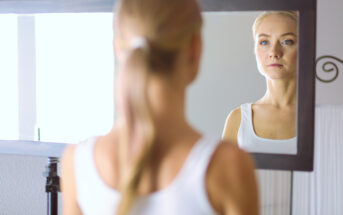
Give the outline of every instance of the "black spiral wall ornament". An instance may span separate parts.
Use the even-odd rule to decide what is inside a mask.
[[[337,79],[339,72],[339,68],[336,64],[341,63],[343,67],[343,60],[333,56],[332,56],[327,55],[319,57],[316,61],[316,78],[320,81],[325,83],[329,83],[332,82]],[[323,78],[324,73],[327,76],[328,73],[330,73],[330,77],[324,77]],[[317,68],[320,67],[320,69]]]

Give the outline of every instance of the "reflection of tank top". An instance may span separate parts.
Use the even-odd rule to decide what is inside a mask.
[[[145,196],[141,196],[136,198],[131,211],[130,215],[138,214],[143,215],[214,215],[216,214],[208,198],[205,181],[207,169],[212,156],[218,145],[219,141],[206,137],[202,137],[192,148],[176,178],[167,187]],[[114,215],[121,198],[120,192],[107,185],[100,176],[94,160],[94,147],[96,140],[96,136],[78,144],[75,153],[75,175],[77,195],[77,201],[84,215]]]
[[[296,137],[288,139],[278,140],[264,138],[257,136],[254,130],[252,120],[252,112],[251,103],[241,104],[241,121],[240,126],[237,137],[237,140],[239,147],[249,152],[264,153],[288,154],[297,154],[297,139]]]

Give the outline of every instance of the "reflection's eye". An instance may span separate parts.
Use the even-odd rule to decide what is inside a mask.
[[[290,39],[282,41],[282,44],[285,45],[292,45],[296,42],[293,41],[295,40]]]
[[[258,43],[261,45],[267,45],[268,43],[268,41],[266,40],[262,40]]]

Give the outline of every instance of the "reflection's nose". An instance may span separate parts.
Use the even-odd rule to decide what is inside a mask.
[[[276,43],[277,44],[272,45],[270,49],[269,56],[271,58],[276,58],[278,59],[282,57],[282,52],[280,44]]]

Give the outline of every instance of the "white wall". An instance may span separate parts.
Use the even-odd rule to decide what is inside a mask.
[[[316,53],[318,58],[325,55],[333,56],[339,58],[341,62],[335,60],[331,61],[338,67],[338,72],[336,69],[332,72],[325,74],[321,68],[321,64],[319,62],[317,65],[317,73],[323,78],[329,80],[333,78],[334,74],[338,73],[338,77],[335,81],[328,83],[324,83],[317,80],[316,83],[316,104],[343,104],[343,38],[343,0],[318,0],[317,5],[318,9],[317,20],[317,48]],[[323,61],[328,63],[328,58]],[[328,65],[328,68],[333,68],[333,67]]]
[[[45,172],[46,158],[19,156],[1,155],[0,158],[0,209],[0,215],[33,215],[46,214],[47,197],[45,191],[45,177],[43,177],[43,170]]]

